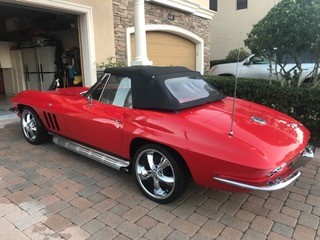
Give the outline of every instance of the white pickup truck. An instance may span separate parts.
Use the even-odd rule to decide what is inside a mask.
[[[237,70],[237,64],[238,64],[238,78],[250,78],[269,79],[276,80],[281,79],[280,73],[280,66],[278,65],[276,70],[276,66],[275,62],[272,62],[272,70],[270,73],[270,62],[264,58],[252,55],[244,60],[244,61],[237,63],[232,63],[220,64],[212,66],[209,71],[206,72],[206,75],[223,76],[236,76]],[[314,63],[303,63],[302,66],[303,71],[301,77],[300,76],[301,81],[312,77],[312,73],[314,68]],[[286,71],[292,68],[296,65],[292,63],[288,63],[285,67]],[[278,73],[278,79],[277,76],[277,71]]]

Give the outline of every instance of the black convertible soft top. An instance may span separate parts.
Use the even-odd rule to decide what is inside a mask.
[[[179,110],[222,99],[224,96],[216,90],[206,98],[197,99],[192,101],[181,103],[175,98],[165,85],[165,80],[172,78],[186,77],[197,78],[201,78],[201,74],[199,72],[193,71],[185,67],[168,67],[146,66],[134,66],[132,67],[124,67],[108,68],[104,71],[114,75],[125,76],[131,78],[132,100],[133,104],[133,108],[150,109],[175,110]]]

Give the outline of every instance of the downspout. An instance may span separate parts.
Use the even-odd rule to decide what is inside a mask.
[[[145,25],[145,15],[144,0],[134,0],[134,17],[135,39],[135,45],[136,55],[132,62],[131,61],[131,66],[150,65],[154,64],[148,59],[147,54],[146,34]]]

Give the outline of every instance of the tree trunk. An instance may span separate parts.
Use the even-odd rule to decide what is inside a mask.
[[[317,58],[315,62],[313,73],[313,76],[312,85],[315,86],[319,85],[318,81],[319,79],[318,74],[319,72],[320,58]]]
[[[302,70],[301,56],[300,58],[301,54],[299,53],[295,53],[294,56],[297,68],[298,68],[298,75],[294,77],[297,79],[297,87],[301,87],[299,86],[301,85],[303,81],[302,81],[303,79],[302,78],[303,68]]]

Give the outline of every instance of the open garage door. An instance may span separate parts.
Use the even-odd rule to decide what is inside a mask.
[[[177,35],[165,32],[155,31],[149,31],[146,33],[147,37],[147,46],[148,58],[152,61],[154,66],[184,66],[192,70],[196,70],[196,44],[187,39]],[[131,52],[132,60],[135,56],[135,41],[134,34],[132,34],[131,38]]]
[[[81,76],[82,72],[81,63],[81,54],[78,25],[79,27],[79,15],[57,11],[48,7],[45,9],[10,3],[0,3],[0,45],[3,49],[0,53],[0,62],[7,63],[1,65],[5,91],[6,95],[13,95],[26,89],[47,91],[54,79],[59,79],[61,87],[68,86],[81,85]],[[74,82],[75,78],[79,81]]]

